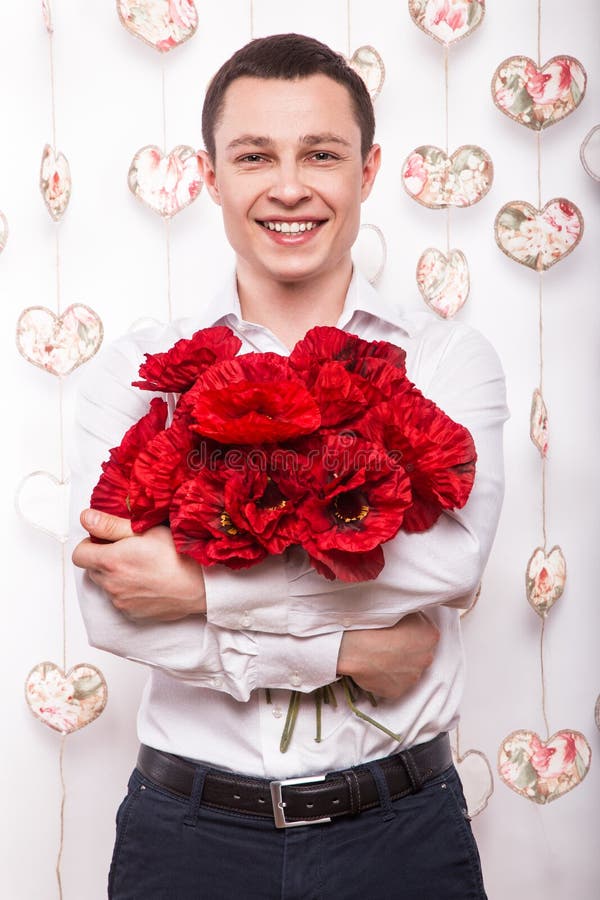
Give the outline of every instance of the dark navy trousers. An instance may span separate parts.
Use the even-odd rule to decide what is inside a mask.
[[[117,812],[117,835],[109,877],[110,900],[397,900],[486,900],[478,851],[465,810],[466,805],[457,771],[452,767],[415,793],[392,802],[383,778],[378,778],[381,806],[358,815],[341,817],[329,823],[278,830],[271,822],[227,812],[217,812],[201,806],[202,771],[197,775],[195,797],[184,799],[151,782],[135,769],[130,779],[127,794]]]

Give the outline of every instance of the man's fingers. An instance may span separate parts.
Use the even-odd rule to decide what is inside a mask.
[[[80,520],[82,525],[89,533],[93,537],[112,542],[133,536],[133,532],[131,528],[131,524],[129,520],[95,510],[87,509],[81,513]]]

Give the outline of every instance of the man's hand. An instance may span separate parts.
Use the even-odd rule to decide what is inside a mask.
[[[399,699],[413,688],[433,661],[435,648],[439,640],[439,630],[421,611],[406,616],[393,626],[377,629],[345,631],[340,647],[337,671],[339,675],[350,675],[359,686],[377,696],[388,699]]]
[[[192,614],[202,614],[206,612],[203,568],[190,558],[177,553],[169,528],[164,526],[153,527],[143,534],[133,534],[129,520],[93,510],[84,510],[81,515],[81,523],[91,536],[107,543],[96,543],[88,538],[80,542],[73,552],[72,561],[76,566],[86,569],[91,579],[103,589],[114,606],[131,620],[142,621],[148,619],[166,621],[180,619]]]

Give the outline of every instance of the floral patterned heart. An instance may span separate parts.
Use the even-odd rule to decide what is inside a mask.
[[[25,694],[26,700],[33,714],[47,726],[65,735],[73,732],[89,724],[97,718],[105,708],[107,700],[107,686],[103,675],[96,667],[85,663],[77,664],[66,673],[52,662],[44,662],[35,666],[28,675],[25,685]]]
[[[129,32],[160,52],[166,52],[188,40],[195,33],[198,23],[198,16],[193,0],[117,0],[117,8],[120,21]]]
[[[498,765],[499,774],[507,786],[523,797],[540,804],[545,804],[557,799],[580,784],[590,769],[591,749],[584,735],[577,731],[561,730],[544,742],[534,731],[517,730],[505,738],[499,750]]]
[[[483,752],[471,749],[462,755],[453,754],[455,767],[458,771],[463,786],[463,790],[467,804],[467,812],[470,818],[473,818],[485,809],[494,789],[494,782],[491,764]]]
[[[437,41],[443,44],[448,45],[470,35],[482,22],[485,11],[485,0],[409,0],[409,12],[416,25]]]
[[[371,46],[366,45],[358,48],[348,60],[350,66],[363,80],[369,92],[372,101],[374,101],[380,93],[385,79],[385,67],[382,59],[376,49]]]
[[[98,351],[103,339],[103,325],[97,314],[89,307],[83,304],[72,304],[58,316],[49,309],[39,306],[29,307],[22,312],[17,323],[16,335],[18,350],[26,360],[56,376],[69,375],[73,370],[87,361]]]
[[[539,389],[536,388],[533,393],[532,399],[530,419],[530,438],[540,453],[542,458],[546,458],[548,451],[548,429],[549,431],[547,409],[542,395]]]
[[[8,223],[4,215],[0,210],[0,253],[4,250],[8,237]]]
[[[18,514],[25,522],[64,543],[68,540],[69,524],[69,479],[60,480],[50,473],[45,471],[37,471],[29,474],[23,478],[18,486],[15,498],[15,503]]]
[[[176,147],[165,156],[157,146],[149,145],[137,151],[131,164],[128,175],[128,183],[131,191],[143,202],[153,210],[166,219],[170,218],[194,201],[200,192],[203,184],[200,172],[198,155],[192,147],[181,145]]]
[[[506,59],[497,67],[492,80],[492,96],[497,107],[511,119],[533,130],[539,131],[560,121],[576,109],[585,95],[587,79],[585,70],[579,61],[569,56],[555,56],[540,69],[529,57],[515,56]]]
[[[40,189],[47,208],[54,221],[59,221],[66,210],[70,199],[72,186],[69,163],[62,153],[57,154],[51,146],[46,144],[43,151],[40,172]]]
[[[383,272],[387,257],[387,247],[383,231],[377,226],[369,223],[360,225],[359,233],[353,248],[353,256],[359,269],[367,278],[371,284],[375,284]]]
[[[584,227],[583,217],[577,206],[564,198],[553,198],[540,211],[525,201],[512,201],[504,205],[496,217],[494,228],[496,241],[501,250],[510,258],[519,263],[537,271],[544,271],[566,257],[580,243]]]
[[[428,248],[421,256],[418,262],[416,276],[419,289],[423,298],[430,308],[443,318],[451,318],[460,310],[466,301],[469,293],[470,284],[468,263],[464,254],[460,250],[452,249],[446,254],[435,248]]]
[[[600,181],[600,125],[596,125],[589,131],[581,145],[580,152],[580,156],[582,164],[587,174],[597,181]]]
[[[450,157],[441,149],[431,145],[425,145],[415,149],[405,161],[402,173],[404,187],[411,197],[421,204],[430,208],[463,207],[474,205],[486,195],[492,185],[493,177],[493,163],[486,151],[475,145],[467,145],[459,147]]]
[[[547,555],[543,548],[536,548],[528,562],[526,574],[526,591],[528,600],[531,606],[540,617],[545,618],[553,605],[563,594],[566,581],[566,561],[560,547],[555,545]]]

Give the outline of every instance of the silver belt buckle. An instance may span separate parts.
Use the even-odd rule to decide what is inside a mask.
[[[270,788],[275,822],[276,828],[287,828],[291,827],[331,822],[330,817],[316,819],[288,822],[285,817],[285,803],[282,797],[282,787],[288,785],[305,784],[324,781],[327,776],[324,775],[310,777],[281,780],[275,780],[270,782]]]

